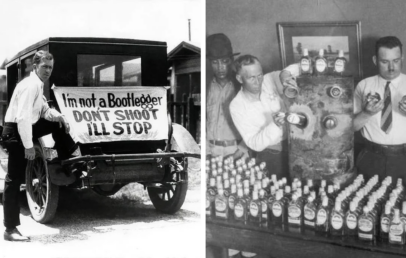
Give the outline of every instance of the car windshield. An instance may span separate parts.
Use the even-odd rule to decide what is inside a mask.
[[[78,86],[141,86],[141,57],[137,56],[106,55],[78,55],[77,60],[77,69],[78,67],[77,80]]]

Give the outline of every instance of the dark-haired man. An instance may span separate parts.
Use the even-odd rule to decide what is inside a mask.
[[[356,164],[359,173],[371,176],[377,174],[382,177],[389,176],[406,180],[406,175],[405,171],[406,163],[406,75],[401,73],[403,59],[402,50],[402,44],[397,37],[390,36],[379,39],[376,43],[373,59],[374,64],[378,67],[378,75],[367,78],[363,80],[357,85],[354,96],[354,110],[355,114],[354,127],[356,131],[360,130],[365,142],[365,147],[358,156]]]
[[[223,33],[219,33],[208,36],[206,41],[207,51],[207,58],[213,77],[208,80],[207,96],[206,141],[207,154],[215,156],[225,156],[232,155],[236,158],[246,155],[247,150],[241,141],[241,137],[231,119],[229,108],[230,103],[237,93],[237,83],[233,75],[232,66],[234,56],[240,53],[233,53],[231,42],[227,36]]]
[[[24,181],[25,172],[27,164],[27,160],[33,160],[36,156],[33,141],[45,135],[52,133],[55,143],[55,147],[61,160],[68,158],[75,149],[75,144],[68,133],[70,128],[64,117],[56,110],[49,108],[47,101],[43,93],[44,82],[48,80],[52,73],[54,62],[53,56],[49,52],[41,50],[36,53],[33,58],[33,70],[30,75],[17,84],[12,96],[5,118],[5,124],[2,135],[3,140],[9,153],[8,164],[8,168],[3,195],[4,225],[7,229],[4,233],[4,239],[8,241],[29,241],[29,238],[22,235],[16,228],[20,224],[19,215],[19,196],[20,186]]]

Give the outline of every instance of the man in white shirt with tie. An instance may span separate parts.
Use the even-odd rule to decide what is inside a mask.
[[[12,96],[5,118],[5,125],[2,134],[3,141],[9,153],[8,163],[8,167],[3,196],[4,224],[6,230],[4,233],[4,239],[8,241],[27,241],[30,239],[22,235],[16,228],[20,224],[19,215],[19,198],[20,186],[24,181],[25,170],[27,165],[27,160],[33,160],[35,157],[34,141],[40,137],[52,133],[59,159],[62,160],[70,157],[70,154],[74,151],[76,147],[75,143],[68,133],[70,129],[68,124],[63,116],[59,112],[54,109],[49,108],[47,101],[43,93],[44,82],[50,78],[53,69],[54,61],[52,54],[46,51],[41,50],[36,53],[33,58],[33,70],[30,75],[17,84]]]
[[[403,59],[402,50],[402,44],[398,38],[391,36],[387,36],[379,39],[376,43],[373,61],[378,68],[379,74],[375,76],[364,79],[357,86],[354,95],[354,127],[355,131],[360,130],[365,142],[365,147],[357,157],[356,165],[358,172],[369,177],[377,174],[382,178],[386,176],[393,176],[395,181],[399,177],[406,180],[406,133],[406,75],[401,73]]]

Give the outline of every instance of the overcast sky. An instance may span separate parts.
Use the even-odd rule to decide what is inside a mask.
[[[199,46],[203,36],[203,12],[204,2],[200,0],[35,0],[0,0],[1,37],[0,44],[0,66],[5,58],[12,56],[24,48],[30,45],[49,37],[102,37],[123,38],[166,41],[168,45],[168,52],[182,41],[188,41],[188,19],[191,19],[192,42]]]

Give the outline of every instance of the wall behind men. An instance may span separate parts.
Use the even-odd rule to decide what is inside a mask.
[[[405,44],[404,51],[406,51],[406,0],[392,0],[388,1],[378,0],[206,0],[206,34],[225,33],[232,41],[234,52],[241,52],[241,54],[251,54],[258,57],[263,65],[264,73],[282,69],[282,66],[276,22],[318,22],[341,21],[361,21],[363,67],[363,78],[377,74],[377,70],[372,61],[375,43],[378,38],[390,35],[396,36]],[[403,69],[404,74],[406,70],[406,64]]]

